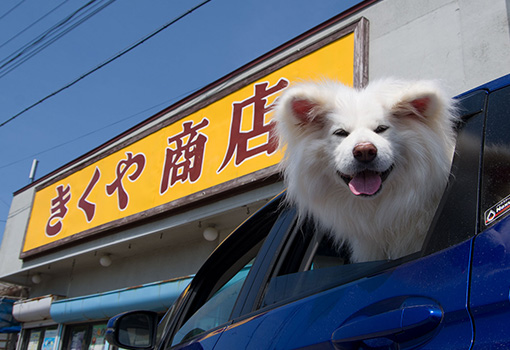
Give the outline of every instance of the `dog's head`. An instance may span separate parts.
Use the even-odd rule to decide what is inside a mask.
[[[349,190],[353,195],[361,197],[372,197],[380,192],[384,183],[400,172],[402,176],[412,176],[413,167],[420,163],[420,170],[425,166],[433,166],[431,158],[436,157],[435,152],[449,153],[445,150],[453,147],[451,143],[452,133],[451,102],[435,83],[427,81],[410,82],[390,81],[375,82],[363,90],[353,89],[337,83],[308,83],[298,84],[288,89],[279,99],[276,109],[277,132],[282,146],[286,146],[284,165],[287,177],[304,175],[303,172],[320,172],[334,178]]]

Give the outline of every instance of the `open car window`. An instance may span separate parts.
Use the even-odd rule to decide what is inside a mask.
[[[309,222],[301,226],[296,227],[291,238],[292,244],[288,248],[284,258],[276,267],[271,278],[269,278],[265,291],[258,304],[257,308],[262,308],[299,299],[334,287],[348,283],[373,273],[399,264],[412,258],[416,258],[420,254],[413,254],[412,256],[392,261],[384,260],[359,263],[349,263],[349,250],[345,247],[337,247],[327,232],[322,232]]]
[[[214,294],[206,303],[193,314],[177,332],[172,341],[172,345],[178,344],[192,338],[196,335],[201,334],[207,330],[213,329],[227,322],[230,318],[231,313],[242,286],[253,264],[255,258],[253,258],[244,266],[226,283],[218,290]],[[260,247],[253,247],[256,249]]]
[[[348,250],[344,248],[338,248],[327,234],[311,234],[316,237],[319,236],[320,240],[310,239],[308,247],[308,254],[304,255],[309,259],[304,259],[302,264],[297,263],[295,266],[301,265],[298,271],[293,272],[284,269],[280,270],[278,274],[269,280],[266,291],[263,298],[260,303],[259,307],[263,308],[281,301],[288,301],[304,297],[311,294],[356,280],[366,275],[369,271],[373,271],[382,266],[386,266],[389,261],[378,261],[350,264]],[[304,232],[299,232],[300,236]]]
[[[187,298],[183,309],[175,313],[174,319],[169,321],[171,330],[167,336],[165,348],[170,348],[178,344],[189,341],[195,337],[225,325],[232,319],[232,312],[246,283],[250,281],[249,276],[252,269],[256,266],[259,253],[267,237],[277,224],[281,215],[278,210],[279,200],[276,199],[251,217],[233,233],[235,239],[226,239],[209,258],[208,263],[203,265],[190,285]]]
[[[477,233],[478,199],[483,128],[484,123],[486,92],[478,92],[464,98],[460,103],[463,116],[462,122],[458,126],[458,140],[449,183],[439,206],[423,247],[421,251],[399,259],[349,264],[349,250],[344,247],[336,247],[328,232],[322,232],[311,222],[306,222],[295,228],[289,242],[281,253],[282,258],[271,273],[262,296],[258,300],[257,308],[264,308],[302,298],[394,267],[418,258],[450,247],[473,237]]]

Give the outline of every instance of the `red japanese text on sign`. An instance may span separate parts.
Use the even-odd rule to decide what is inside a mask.
[[[278,83],[268,89],[269,82],[258,83],[254,85],[254,95],[244,101],[232,103],[232,119],[228,146],[225,157],[217,173],[221,172],[235,155],[234,165],[238,166],[247,159],[264,152],[269,155],[273,153],[277,150],[277,143],[272,141],[271,134],[274,124],[265,122],[265,116],[271,109],[272,105],[267,106],[267,98],[276,93],[284,89],[289,85],[289,81],[285,78],[281,78]],[[242,131],[241,128],[243,117],[243,110],[249,106],[253,106],[252,127],[249,131]],[[255,147],[249,148],[249,141],[259,137],[265,134],[267,137],[267,141]]]
[[[163,194],[179,180],[182,184],[186,181],[195,182],[201,177],[205,147],[208,138],[205,134],[197,132],[209,125],[209,120],[205,118],[200,122],[194,126],[192,121],[184,122],[182,125],[183,131],[175,136],[168,138],[168,145],[171,146],[166,148],[165,157],[161,181],[160,194]]]
[[[119,161],[116,168],[116,179],[110,184],[106,185],[106,191],[107,195],[112,196],[116,191],[117,193],[119,210],[123,210],[127,208],[129,201],[129,196],[124,187],[123,183],[123,179],[125,175],[128,171],[131,166],[136,166],[136,170],[129,175],[128,174],[128,178],[132,183],[139,178],[142,173],[144,169],[146,160],[144,154],[140,153],[134,156],[131,152],[126,152],[127,159]]]
[[[57,196],[51,200],[51,215],[47,223],[45,232],[47,236],[51,237],[57,235],[61,231],[63,226],[62,221],[66,215],[68,211],[67,204],[71,198],[71,188],[68,184],[65,188],[63,185],[56,186]]]
[[[101,175],[100,171],[98,167],[96,167],[95,171],[89,183],[84,192],[80,198],[78,202],[78,206],[84,213],[88,222],[91,222],[95,215],[96,204],[91,202],[87,200],[87,196],[88,197],[99,180]]]

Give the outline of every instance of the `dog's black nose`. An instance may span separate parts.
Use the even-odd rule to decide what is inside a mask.
[[[366,163],[373,161],[377,155],[377,149],[372,143],[368,142],[364,142],[362,143],[356,144],[353,150],[353,155],[355,159],[361,162]]]

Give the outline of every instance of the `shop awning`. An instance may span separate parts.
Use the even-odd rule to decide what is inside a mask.
[[[50,308],[51,318],[58,323],[81,322],[85,321],[106,319],[126,311],[135,310],[149,310],[159,312],[163,312],[167,310],[191,281],[192,276],[182,278],[158,282],[119,290],[69,299],[58,300],[53,302]]]
[[[19,332],[19,324],[14,318],[12,313],[13,307],[15,300],[9,299],[5,297],[0,297],[0,333],[8,333]]]
[[[13,308],[12,313],[15,319],[18,321],[26,323],[27,322],[33,322],[45,320],[50,320],[50,307],[52,303],[60,297],[53,295],[48,295],[30,299],[22,300],[15,302]]]
[[[21,326],[12,326],[10,327],[1,327],[0,329],[0,333],[17,333],[21,331]]]

